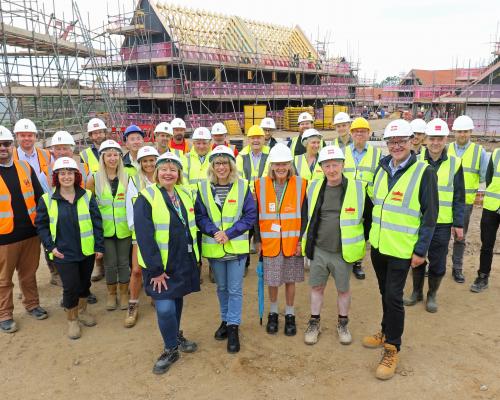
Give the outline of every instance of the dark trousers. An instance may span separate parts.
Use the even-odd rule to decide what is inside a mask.
[[[164,341],[164,345],[165,349],[171,349],[177,347],[177,338],[179,330],[183,306],[183,298],[169,299],[155,300],[155,305],[158,323],[161,334]]]
[[[451,237],[451,225],[447,224],[437,224],[428,250],[429,270],[429,274],[436,277],[444,276],[446,271],[446,266],[449,242]]]
[[[373,203],[369,196],[366,196],[365,200],[363,218],[364,218],[363,223],[365,241],[369,241],[369,234],[371,227],[372,223],[372,219]]]
[[[386,337],[386,342],[395,346],[399,350],[401,343],[401,337],[403,333],[405,313],[403,302],[403,291],[410,266],[411,260],[398,258],[381,254],[376,248],[371,247],[371,259],[377,277],[380,293],[382,297],[382,304],[383,314],[381,323],[382,331]]]
[[[61,278],[63,286],[63,304],[64,308],[69,309],[73,308],[77,306],[80,298],[86,298],[90,295],[91,280],[91,276],[93,269],[95,258],[94,254],[79,262],[69,263],[59,263],[55,260],[54,264]]]
[[[483,273],[489,276],[491,269],[494,247],[497,236],[497,232],[500,224],[500,214],[496,212],[485,209],[483,209],[480,225],[481,231],[481,242],[482,242],[480,254],[480,266],[478,272]]]

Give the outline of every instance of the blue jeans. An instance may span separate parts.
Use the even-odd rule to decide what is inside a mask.
[[[175,299],[155,300],[155,305],[159,327],[164,343],[166,349],[171,349],[177,347],[177,339],[180,323],[183,305],[183,297]]]
[[[246,257],[239,259],[231,260],[209,259],[209,263],[213,270],[217,286],[217,293],[219,301],[221,320],[226,321],[228,325],[240,325],[241,320],[243,297],[243,282],[245,267]]]

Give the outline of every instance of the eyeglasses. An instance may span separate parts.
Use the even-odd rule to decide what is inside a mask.
[[[409,142],[410,139],[408,138],[409,139],[404,139],[397,141],[390,141],[386,142],[388,147],[402,147]]]
[[[214,163],[215,168],[216,167],[225,166],[229,165],[229,162],[227,161],[218,161]]]
[[[3,147],[8,148],[12,146],[12,142],[0,142],[0,147]]]

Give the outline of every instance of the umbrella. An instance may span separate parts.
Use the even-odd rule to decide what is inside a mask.
[[[264,289],[263,268],[263,261],[259,261],[257,265],[256,270],[256,271],[258,278],[258,301],[260,320],[260,325],[262,325],[263,314],[264,310]]]

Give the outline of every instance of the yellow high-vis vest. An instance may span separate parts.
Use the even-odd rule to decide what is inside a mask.
[[[482,146],[472,142],[469,143],[462,157],[458,157],[456,150],[456,142],[452,142],[448,147],[448,155],[452,155],[460,159],[464,175],[465,191],[465,202],[468,206],[474,203],[477,191],[479,187],[480,173],[480,161],[482,150]]]
[[[496,148],[492,153],[491,158],[493,165],[493,176],[491,182],[486,189],[483,202],[483,207],[488,210],[496,212],[500,207],[500,149]]]

